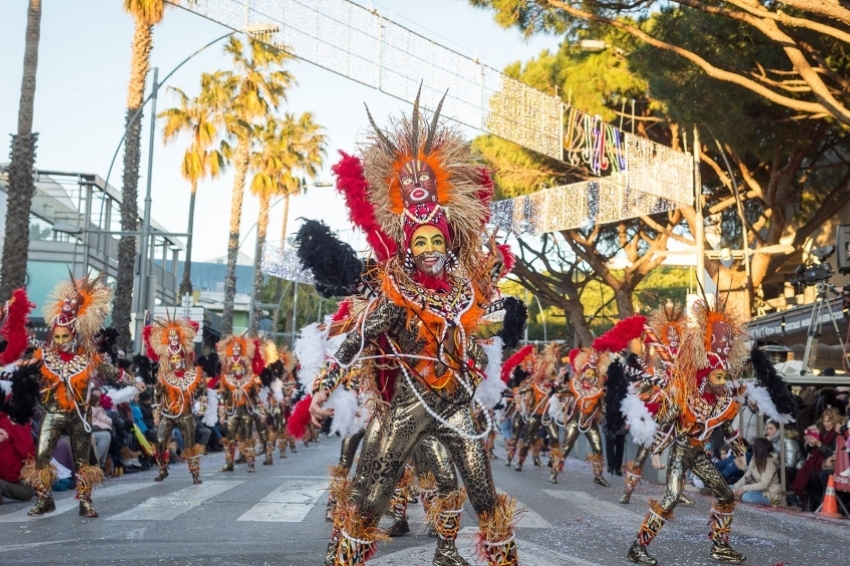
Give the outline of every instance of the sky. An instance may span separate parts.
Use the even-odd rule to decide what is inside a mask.
[[[34,115],[34,131],[39,133],[36,167],[45,170],[106,174],[123,132],[133,28],[133,21],[118,0],[43,1],[41,35]],[[473,8],[464,0],[383,0],[376,2],[357,0],[359,4],[378,10],[383,16],[459,52],[501,69],[517,60],[526,61],[546,49],[557,49],[558,38],[543,35],[526,42],[518,31],[499,28],[489,12]],[[298,81],[281,110],[295,113],[312,112],[329,137],[326,166],[318,178],[319,182],[333,181],[328,167],[336,161],[339,149],[351,152],[368,124],[362,104],[367,103],[376,119],[409,111],[410,105],[306,62],[296,61],[287,66]],[[0,140],[7,144],[16,130],[22,71],[27,0],[5,0],[0,3]],[[152,183],[152,218],[169,230],[177,233],[186,231],[189,195],[188,184],[179,174],[185,139],[164,146],[159,128],[154,149]],[[160,69],[160,79],[201,46],[231,30],[178,8],[169,7],[162,23],[155,27],[151,65]],[[202,261],[226,255],[232,173],[198,187],[192,260]],[[352,235],[342,200],[333,188],[316,187],[291,200],[288,235],[298,229],[298,218],[321,218],[353,245],[362,245],[362,239]],[[198,55],[176,72],[167,84],[195,94],[201,74],[229,67],[222,49],[223,41]],[[146,108],[142,138],[143,153],[139,186],[140,214],[146,179],[150,113]],[[247,194],[242,219],[243,236],[256,221],[258,206],[256,199]],[[280,240],[283,206],[272,209],[268,241]],[[176,97],[161,89],[157,111],[176,104]],[[108,182],[121,190],[121,152]],[[239,250],[252,257],[255,243],[252,232]],[[0,161],[7,161],[7,151],[0,149]]]

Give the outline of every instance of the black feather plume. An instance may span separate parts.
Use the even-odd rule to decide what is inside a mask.
[[[218,354],[215,352],[211,352],[206,356],[199,358],[197,363],[201,366],[206,376],[211,377],[215,377],[219,375],[221,371],[221,363]]]
[[[115,346],[119,336],[119,332],[113,326],[99,330],[95,335],[94,340],[98,348],[98,352],[112,355],[115,350]]]
[[[282,379],[284,375],[284,371],[285,369],[282,360],[279,359],[274,362],[268,366],[273,375],[273,378],[278,378]]]
[[[607,373],[605,400],[606,405],[605,422],[605,431],[609,436],[613,436],[623,428],[626,424],[620,408],[622,402],[626,397],[628,393],[628,383],[625,374],[624,367],[618,358],[609,365]]]
[[[274,381],[275,377],[272,371],[268,366],[260,372],[259,377],[263,386],[270,387],[272,382]]]
[[[361,275],[363,271],[363,264],[352,247],[338,239],[328,226],[321,221],[305,220],[294,240],[298,247],[297,254],[304,267],[311,270],[316,283],[316,291],[325,298],[351,295],[357,292],[356,288],[361,281]]]
[[[154,374],[150,359],[146,356],[137,354],[133,358],[133,363],[136,368],[136,376],[141,377],[144,383],[148,385],[152,385],[156,383],[156,378]]]
[[[498,331],[497,336],[501,337],[504,344],[504,348],[509,349],[515,348],[519,343],[523,336],[527,321],[527,308],[524,302],[514,297],[505,297],[503,301],[505,312],[502,328]]]
[[[512,376],[508,381],[507,386],[510,389],[517,387],[527,378],[531,375],[530,373],[525,371],[518,366],[514,370]]]
[[[40,393],[39,383],[41,362],[38,362],[18,367],[11,375],[11,394],[5,397],[0,390],[0,412],[6,413],[12,421],[22,425],[28,423],[34,415],[36,405],[39,399]]]
[[[751,353],[751,359],[754,371],[759,382],[767,391],[776,408],[778,413],[782,415],[795,415],[795,403],[788,390],[787,384],[777,372],[764,351],[755,347]]]

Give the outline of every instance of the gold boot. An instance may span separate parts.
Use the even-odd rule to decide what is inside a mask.
[[[99,515],[93,506],[91,499],[91,494],[93,487],[103,481],[103,472],[99,467],[88,465],[84,465],[79,468],[76,473],[76,485],[77,497],[79,501],[79,515],[88,518],[97,518]]]
[[[495,508],[492,513],[485,512],[479,515],[479,526],[480,530],[479,539],[480,548],[489,566],[519,566],[517,546],[513,533],[514,525],[514,513],[516,506],[516,499],[503,494],[498,494]]]
[[[202,483],[202,480],[200,476],[200,457],[205,451],[205,447],[198,444],[196,444],[183,450],[183,456],[187,463],[187,465],[193,480],[193,484],[197,485]]]
[[[640,482],[642,474],[642,468],[638,466],[632,461],[628,461],[624,467],[625,476],[624,479],[624,490],[619,501],[622,504],[629,504],[631,495],[639,482]]]
[[[743,563],[746,559],[746,555],[736,551],[729,546],[729,538],[733,516],[733,513],[736,503],[733,501],[728,503],[717,503],[712,506],[709,524],[711,529],[710,537],[713,544],[710,554],[711,558],[720,562],[735,564]]]
[[[634,541],[628,552],[627,557],[631,562],[638,564],[650,566],[654,566],[657,564],[657,560],[649,554],[646,546],[641,545],[636,541]]]
[[[460,519],[466,495],[465,489],[461,488],[446,495],[434,497],[428,508],[426,515],[426,520],[434,529],[438,538],[434,557],[432,562],[432,566],[469,566],[468,562],[459,554],[455,543],[460,527]]]
[[[273,465],[274,440],[269,440],[265,442],[265,459],[262,465]]]
[[[672,519],[672,512],[664,510],[660,505],[657,500],[650,499],[649,504],[650,508],[637,534],[636,538],[628,552],[627,557],[631,561],[638,564],[653,566],[657,564],[657,560],[648,553],[647,547],[661,529],[667,520]]]
[[[244,456],[246,460],[247,464],[247,472],[251,473],[255,472],[255,449],[253,445],[253,441],[249,441],[240,447],[240,451]]]
[[[608,487],[611,485],[603,478],[603,458],[602,454],[591,454],[586,458],[592,467],[594,476],[594,483],[595,483],[604,487]]]
[[[24,462],[21,472],[21,482],[32,487],[38,499],[35,505],[28,511],[28,515],[32,517],[37,517],[55,511],[55,503],[51,491],[52,484],[57,480],[57,474],[55,468],[49,464],[43,468],[36,467],[36,463],[32,458]]]
[[[449,540],[438,537],[436,549],[431,566],[471,566],[459,553],[456,547],[455,540]]]
[[[410,466],[406,466],[404,471],[396,487],[390,500],[390,507],[393,516],[394,522],[386,531],[390,537],[397,537],[402,536],[410,532],[406,511],[409,499],[409,490],[411,489],[414,478],[414,472]]]
[[[167,449],[165,450],[159,451],[155,454],[155,458],[157,462],[159,471],[157,476],[154,479],[155,482],[162,482],[169,475],[168,470],[170,452]]]
[[[222,443],[224,447],[224,451],[225,465],[221,468],[221,472],[234,472],[234,460],[235,444],[227,439],[222,439]]]

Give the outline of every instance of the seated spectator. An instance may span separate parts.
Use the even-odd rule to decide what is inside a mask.
[[[778,422],[769,419],[765,426],[765,436],[772,444],[774,454],[778,459],[781,455],[781,449],[784,445],[784,460],[783,465],[785,469],[787,486],[794,481],[799,466],[801,466],[803,459],[798,440],[798,435],[796,430],[792,428],[785,429],[784,437],[780,438],[780,426]]]
[[[28,501],[34,496],[34,490],[21,482],[21,473],[25,461],[35,457],[35,445],[32,433],[31,421],[39,392],[38,385],[27,377],[21,376],[13,377],[10,394],[6,395],[0,389],[0,504],[4,497],[21,501]]]
[[[729,450],[728,446],[724,446],[721,450],[721,460],[717,462],[718,469],[729,484],[736,483],[744,474],[745,467],[743,463],[737,462],[734,454]],[[744,440],[747,450],[746,459],[748,463],[752,457],[751,446]]]
[[[109,453],[112,440],[112,420],[100,404],[101,398],[101,391],[98,389],[93,389],[90,396],[92,433],[97,460],[100,467],[104,469],[106,462],[106,458]]]
[[[792,491],[802,500],[804,511],[813,511],[819,504],[824,492],[824,485],[821,480],[821,474],[824,470],[824,463],[830,456],[834,456],[836,440],[841,420],[840,412],[834,406],[825,410],[819,419],[818,424],[808,428],[804,437],[805,443],[804,452],[808,453],[805,462],[799,470],[791,486]]]
[[[746,471],[743,475],[732,487],[735,497],[742,502],[765,505],[778,504],[781,500],[781,486],[777,476],[778,460],[774,454],[771,442],[764,438],[757,438],[753,444],[752,449],[753,454]]]

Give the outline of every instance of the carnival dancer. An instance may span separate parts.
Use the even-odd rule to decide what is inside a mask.
[[[534,370],[536,357],[536,351],[534,346],[529,344],[522,348],[505,361],[502,367],[502,379],[507,382],[508,389],[506,393],[506,417],[510,423],[510,437],[505,441],[506,455],[505,466],[510,467],[515,456],[525,423],[527,410],[524,404],[524,398],[518,394],[520,390],[530,378]]]
[[[606,488],[610,485],[603,476],[603,464],[602,443],[599,425],[603,415],[606,373],[613,356],[628,347],[630,341],[641,336],[646,318],[638,315],[621,320],[610,330],[594,340],[591,348],[574,349],[570,354],[570,363],[574,371],[561,395],[565,399],[560,407],[553,402],[551,414],[559,427],[565,428],[564,439],[560,449],[550,448],[551,467],[550,482],[557,483],[557,478],[580,433],[584,433],[589,443],[591,451],[587,458],[592,467],[594,478],[593,482]]]
[[[430,434],[446,447],[466,486],[466,492],[480,520],[480,546],[489,565],[511,566],[518,563],[512,522],[515,500],[496,493],[488,460],[473,421],[471,403],[487,362],[486,355],[473,334],[495,294],[493,286],[503,269],[502,255],[493,244],[489,253],[482,253],[482,229],[488,214],[487,202],[492,190],[472,161],[469,145],[454,131],[439,123],[439,107],[430,123],[420,116],[417,99],[412,116],[394,124],[393,132],[382,132],[371,120],[375,142],[365,150],[365,177],[359,181],[361,196],[358,215],[364,212],[372,218],[367,234],[373,249],[383,247],[387,252],[373,275],[376,293],[336,353],[324,379],[317,381],[312,400],[319,410],[327,391],[333,390],[344,369],[357,362],[367,342],[381,349],[381,363],[394,366],[395,376],[390,403],[381,419],[378,441],[364,446],[350,498],[340,499],[334,514],[334,535],[325,563],[335,566],[361,564],[375,552],[375,541],[381,536],[376,523],[386,507],[416,445]],[[441,556],[439,539],[434,564],[448,564]],[[459,491],[451,503],[462,503],[464,495]],[[446,534],[453,546],[456,528]]]
[[[554,381],[556,376],[559,347],[558,343],[552,342],[546,346],[542,355],[536,358],[532,375],[525,385],[520,387],[514,395],[522,398],[522,405],[526,411],[522,418],[525,423],[517,442],[518,456],[515,470],[520,472],[529,451],[532,452],[534,466],[542,466],[538,457],[544,440],[538,436],[542,425],[548,425],[547,418],[548,407]],[[554,437],[555,445],[559,439]]]
[[[38,500],[27,515],[40,516],[56,510],[50,489],[56,478],[56,473],[50,462],[60,436],[68,435],[75,466],[76,489],[80,515],[87,518],[99,517],[91,502],[92,487],[102,481],[103,473],[100,468],[89,464],[92,434],[89,398],[91,383],[100,362],[94,339],[109,312],[109,305],[112,293],[99,277],[91,278],[63,281],[54,289],[44,310],[44,316],[51,329],[46,345],[36,351],[33,359],[41,362],[40,376],[43,406],[46,412],[40,428],[35,461],[29,461],[22,472],[22,479],[35,489]]]
[[[658,430],[652,452],[654,466],[660,466],[659,454],[669,446],[666,491],[662,501],[650,500],[650,509],[628,553],[628,559],[635,563],[653,565],[658,563],[648,552],[647,548],[667,520],[671,518],[684,484],[684,473],[689,470],[699,477],[717,500],[712,507],[709,523],[712,546],[710,556],[716,560],[728,563],[742,563],[746,556],[728,546],[735,503],[734,494],[705,451],[705,445],[715,428],[722,430],[727,443],[738,458],[746,454],[743,443],[732,425],[740,407],[735,397],[740,391],[732,389],[732,378],[740,372],[748,357],[744,322],[727,306],[723,296],[717,295],[715,307],[710,306],[706,300],[695,302],[692,313],[693,321],[684,337],[672,379],[666,387],[657,418]]]
[[[218,408],[220,420],[226,420],[227,432],[226,436],[222,441],[224,448],[225,464],[221,471],[229,472],[234,470],[234,457],[237,446],[247,462],[247,472],[255,472],[255,447],[253,435],[260,415],[259,410],[260,405],[259,392],[261,382],[258,376],[264,369],[263,362],[256,339],[230,335],[221,339],[216,346],[222,365],[219,388],[221,399]],[[264,446],[267,440],[267,428],[263,426],[257,431]]]
[[[169,474],[170,445],[173,430],[177,427],[183,438],[184,446],[181,457],[186,460],[194,484],[201,484],[200,467],[200,457],[204,451],[204,446],[195,443],[195,420],[194,409],[196,401],[205,403],[207,398],[206,386],[202,368],[194,363],[194,339],[198,330],[198,324],[192,321],[168,317],[156,319],[152,325],[146,326],[143,333],[147,356],[158,365],[157,382],[154,388],[154,423],[156,427],[156,459],[159,471],[153,481],[162,482]]]

